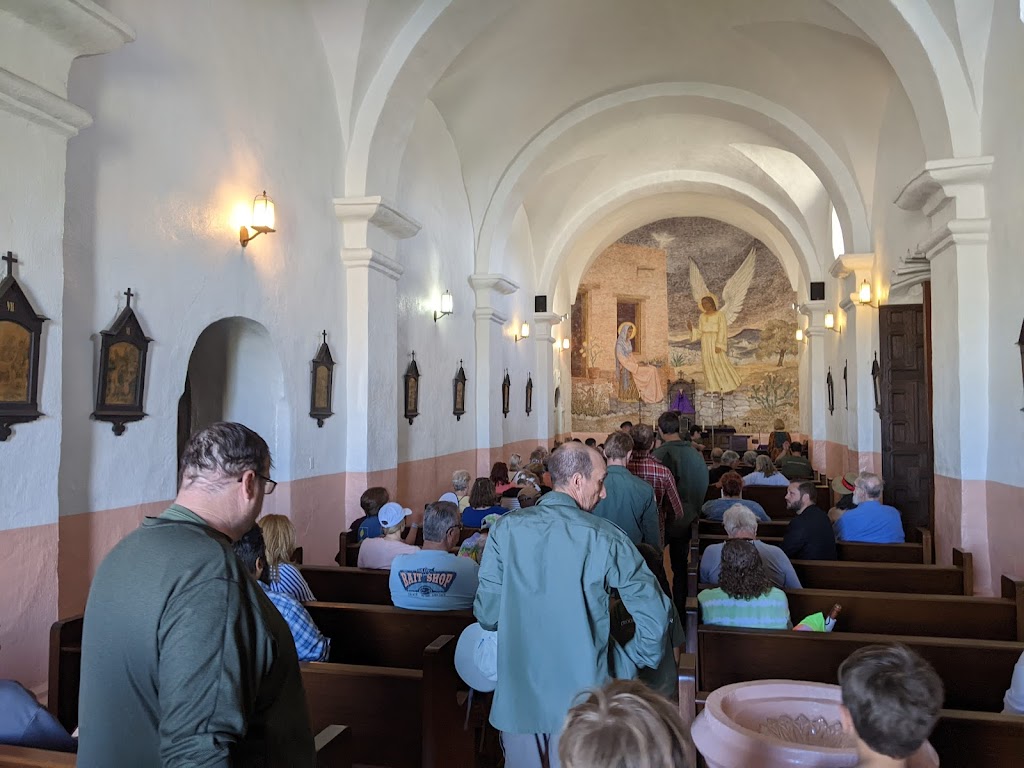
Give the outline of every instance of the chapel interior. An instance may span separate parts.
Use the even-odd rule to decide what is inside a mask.
[[[291,517],[306,565],[331,565],[365,488],[379,484],[414,510],[449,490],[453,470],[486,476],[493,462],[571,438],[604,438],[623,421],[654,423],[661,411],[676,407],[718,447],[757,448],[781,419],[823,480],[865,470],[884,476],[885,498],[926,534],[929,563],[952,567],[955,549],[972,554],[974,596],[1005,597],[1004,576],[1024,578],[1024,24],[1024,2],[1005,0],[196,0],[0,0],[0,336],[0,678],[13,678],[46,698],[50,626],[84,610],[91,577],[114,544],[175,497],[178,453],[191,430],[219,420],[242,421],[268,440],[277,487],[264,509]],[[724,345],[701,348],[710,322]]]

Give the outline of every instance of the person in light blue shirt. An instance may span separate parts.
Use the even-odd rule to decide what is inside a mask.
[[[472,608],[478,585],[478,566],[472,559],[452,554],[449,550],[458,546],[462,526],[457,505],[440,501],[426,505],[423,525],[424,541],[422,551],[398,556],[392,561],[389,583],[393,605],[399,608],[430,611],[467,610]]]
[[[905,534],[901,516],[898,510],[881,502],[883,479],[876,474],[864,472],[858,475],[853,496],[856,507],[843,513],[835,523],[834,528],[838,541],[874,543],[905,543]]]

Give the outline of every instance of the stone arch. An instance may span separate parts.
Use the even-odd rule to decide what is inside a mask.
[[[719,107],[730,113],[716,116],[753,124],[752,115],[781,126],[788,148],[804,161],[818,177],[832,199],[847,239],[847,252],[870,251],[871,234],[863,197],[851,171],[826,141],[809,124],[786,108],[755,94],[740,89],[703,83],[668,82],[631,88],[604,95],[571,109],[552,122],[522,149],[504,171],[484,214],[478,241],[478,271],[487,271],[491,245],[508,225],[520,202],[514,196],[516,187],[545,150],[570,130],[613,109],[649,99],[672,97]]]
[[[198,336],[190,354],[185,381],[190,391],[191,431],[219,420],[239,421],[257,432],[267,441],[277,469],[274,479],[289,479],[291,449],[290,416],[281,360],[267,328],[257,321],[245,317],[233,316],[219,319],[206,326]]]
[[[488,25],[515,5],[500,0],[427,0],[419,6],[394,41],[376,73],[356,115],[344,169],[345,196],[358,196],[373,193],[393,198],[402,151],[419,107],[458,54]],[[967,77],[956,51],[926,0],[880,0],[876,3],[864,3],[859,0],[826,0],[859,27],[879,48],[890,63],[914,107],[928,158],[980,155],[980,123]]]
[[[748,183],[718,173],[679,170],[650,174],[632,179],[595,197],[571,216],[548,250],[539,270],[538,292],[554,291],[558,276],[577,239],[615,211],[634,201],[674,192],[697,192],[712,196],[722,196],[743,202],[743,206],[750,209],[772,225],[783,236],[790,247],[777,253],[793,287],[799,286],[801,279],[809,282],[821,279],[821,268],[809,237],[792,214],[759,189]],[[619,232],[620,236],[645,222],[641,222]]]

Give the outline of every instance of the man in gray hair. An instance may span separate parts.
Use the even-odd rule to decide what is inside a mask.
[[[458,507],[460,511],[465,510],[469,504],[469,489],[472,478],[471,474],[466,470],[456,470],[452,475],[452,488],[458,500]]]
[[[294,642],[288,626],[230,546],[253,528],[266,496],[274,491],[269,447],[257,433],[237,423],[214,423],[189,438],[180,462],[178,492],[174,504],[157,517],[147,519],[113,548],[101,564],[92,583],[84,618],[80,696],[81,732],[77,763],[81,766],[207,765],[315,765],[315,751]]]
[[[843,541],[878,543],[904,543],[905,536],[901,515],[896,508],[882,503],[883,479],[875,473],[862,472],[857,478],[854,484],[853,500],[857,507],[845,512],[834,524],[837,541]]]
[[[754,545],[761,557],[772,583],[782,589],[801,588],[801,584],[789,559],[779,547],[756,540],[758,519],[750,509],[740,504],[736,504],[725,511],[723,518],[724,527],[729,538],[753,540]],[[709,545],[700,556],[699,581],[703,584],[718,584],[724,543]]]
[[[493,525],[482,561],[474,612],[482,628],[498,632],[498,681],[489,720],[501,733],[507,768],[558,768],[558,736],[577,693],[604,684],[609,677],[610,590],[615,588],[635,623],[635,634],[623,651],[637,667],[656,668],[661,661],[671,605],[638,551],[623,531],[609,521],[589,514],[604,496],[605,461],[595,449],[574,442],[561,446],[547,459],[553,487],[535,506],[505,515]]]
[[[460,512],[455,504],[447,501],[439,501],[426,505],[423,526],[424,543],[421,551],[397,556],[392,562],[389,582],[393,605],[400,608],[431,611],[464,610],[472,607],[478,584],[478,565],[470,558],[457,556],[450,551],[458,547],[462,528]]]

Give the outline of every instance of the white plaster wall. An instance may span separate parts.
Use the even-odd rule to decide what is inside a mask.
[[[411,426],[401,415],[403,391],[399,386],[398,401],[386,418],[398,418],[398,462],[403,462],[469,450],[475,447],[475,399],[471,396],[475,385],[474,294],[467,278],[473,271],[473,230],[458,156],[444,122],[432,103],[427,101],[421,109],[403,160],[397,209],[421,223],[421,231],[411,239],[399,241],[397,256],[405,270],[398,284],[398,323],[397,372],[401,377],[409,363],[409,351],[415,351],[420,374],[420,415]],[[467,377],[466,413],[459,421],[452,413],[452,382],[461,358]],[[452,292],[454,313],[434,322],[433,314],[445,289]]]
[[[43,325],[40,365],[39,409],[45,416],[31,423],[14,425],[13,435],[0,445],[0,531],[57,522],[58,498],[52,479],[60,456],[61,424],[61,347],[65,324],[62,309],[63,292],[61,242],[63,231],[63,207],[65,137],[22,119],[0,111],[0,163],[6,183],[0,184],[0,252],[13,251],[20,260],[13,273],[37,312],[50,320]],[[0,263],[0,279],[6,275],[6,263]]]
[[[213,4],[194,0],[171,3],[111,0],[106,5],[136,29],[137,42],[111,55],[76,61],[70,78],[71,97],[92,113],[96,124],[69,144],[65,252],[64,425],[60,490],[61,514],[110,509],[174,496],[176,407],[193,347],[202,330],[221,317],[245,316],[266,327],[281,364],[291,426],[276,435],[276,479],[286,480],[343,471],[344,395],[336,378],[335,415],[321,430],[308,416],[309,362],[326,327],[336,359],[345,360],[341,323],[339,246],[331,201],[340,137],[332,86],[316,30],[303,5],[227,0]],[[107,424],[89,422],[97,344],[89,339],[110,322],[128,285],[138,294],[135,304],[145,331],[152,337],[145,407],[150,416],[115,438]],[[253,196],[265,188],[277,205],[277,233],[259,237],[244,250],[239,246],[236,207],[246,216]]]
[[[989,248],[989,302],[990,332],[988,401],[991,427],[988,437],[988,479],[1015,486],[1024,486],[1024,411],[1024,390],[1019,349],[1016,345],[1024,316],[1024,195],[1021,190],[1021,180],[1024,176],[1024,134],[1020,131],[1024,120],[1024,87],[1020,78],[1024,68],[1024,24],[1018,17],[1014,2],[997,3],[988,52],[985,107],[983,118],[984,152],[995,157],[987,198],[991,221]]]
[[[536,278],[533,267],[534,255],[530,221],[525,209],[521,208],[515,218],[496,269],[519,285],[519,291],[503,298],[504,312],[509,319],[498,347],[502,363],[498,375],[499,388],[496,399],[496,407],[501,410],[500,383],[506,367],[510,376],[510,411],[507,417],[502,419],[502,435],[505,444],[539,438],[539,416],[535,409],[528,417],[525,411],[525,392],[528,376],[532,374],[534,389],[534,408],[538,406],[540,386],[550,386],[550,380],[543,379],[541,372],[550,366],[551,345],[538,340],[538,327],[534,320],[534,302],[536,291]],[[531,337],[517,343],[514,338],[524,321],[530,323]]]

